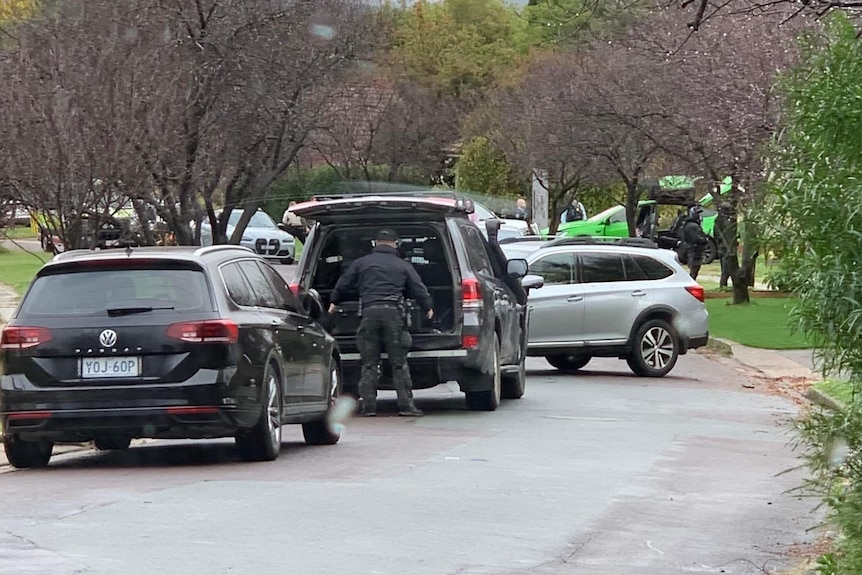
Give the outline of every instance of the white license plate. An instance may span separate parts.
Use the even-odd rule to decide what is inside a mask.
[[[101,357],[99,358],[81,358],[80,363],[81,377],[85,379],[110,378],[135,377],[139,376],[141,372],[141,357],[111,357],[109,358]]]

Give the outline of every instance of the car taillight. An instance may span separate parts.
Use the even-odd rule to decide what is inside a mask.
[[[183,322],[171,324],[167,331],[167,336],[178,340],[193,343],[235,343],[238,339],[239,329],[237,324],[230,320],[224,319],[195,322]]]
[[[50,341],[52,337],[50,330],[43,327],[28,327],[8,326],[2,330],[2,336],[0,336],[0,349],[23,349],[32,348]]]
[[[293,283],[289,284],[289,286],[290,291],[295,295],[293,296],[298,296],[300,288],[299,284],[295,283]]]
[[[462,291],[462,304],[464,308],[475,307],[480,307],[483,301],[482,299],[481,288],[478,280],[472,278],[463,280],[461,285]]]
[[[686,291],[688,292],[700,302],[705,302],[705,291],[703,287],[699,285],[693,286],[686,286]]]
[[[479,347],[479,335],[463,335],[462,338],[462,347],[466,349],[474,349]]]
[[[28,411],[24,412],[17,412],[9,413],[7,417],[8,421],[19,420],[46,419],[52,417],[52,412],[48,411]]]

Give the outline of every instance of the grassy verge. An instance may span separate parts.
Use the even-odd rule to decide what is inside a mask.
[[[38,239],[38,234],[34,234],[29,226],[14,226],[16,227],[11,227],[0,230],[0,239],[12,239],[16,240],[25,239]]]
[[[23,294],[35,274],[42,266],[44,262],[49,260],[51,256],[47,254],[38,254],[17,250],[7,250],[0,248],[0,282],[11,287],[19,294]]]
[[[758,259],[755,269],[755,281],[760,282],[765,281],[767,274],[772,267],[778,264],[778,260],[772,259],[767,265],[762,259]],[[721,267],[720,262],[716,260],[711,263],[702,266],[699,273],[705,275],[719,277],[721,272]]]
[[[846,405],[852,401],[853,397],[853,390],[849,382],[838,379],[827,379],[814,384],[814,388]]]
[[[710,314],[710,334],[715,337],[728,339],[752,347],[771,349],[800,349],[810,347],[810,343],[799,333],[791,333],[789,312],[795,302],[793,298],[760,297],[752,296],[751,303],[743,305],[728,305],[727,299],[706,299],[706,306]]]

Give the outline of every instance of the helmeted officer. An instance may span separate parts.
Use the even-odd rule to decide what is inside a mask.
[[[704,254],[708,239],[702,227],[701,218],[702,209],[698,206],[691,206],[688,211],[688,216],[682,229],[682,241],[686,255],[691,277],[696,279],[703,262]]]
[[[399,416],[420,416],[424,413],[414,406],[411,379],[407,358],[411,340],[405,326],[403,308],[405,296],[416,301],[429,319],[433,317],[430,295],[413,266],[402,259],[397,252],[398,236],[393,230],[383,229],[378,232],[373,252],[356,260],[338,280],[330,298],[329,313],[333,313],[344,294],[354,289],[359,292],[361,320],[357,335],[357,341],[362,365],[359,390],[362,401],[361,415],[376,416],[377,387],[380,375],[380,361],[381,351],[385,351],[388,355],[398,399]]]
[[[732,222],[733,210],[730,204],[726,203],[719,204],[717,216],[714,224],[713,233],[719,259],[721,272],[719,286],[721,288],[727,288],[730,277],[730,267],[728,261],[732,236],[731,224]]]

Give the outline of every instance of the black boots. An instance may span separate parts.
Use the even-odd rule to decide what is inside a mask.
[[[424,415],[423,411],[419,410],[412,402],[405,408],[399,408],[398,412],[399,416],[420,417]]]

